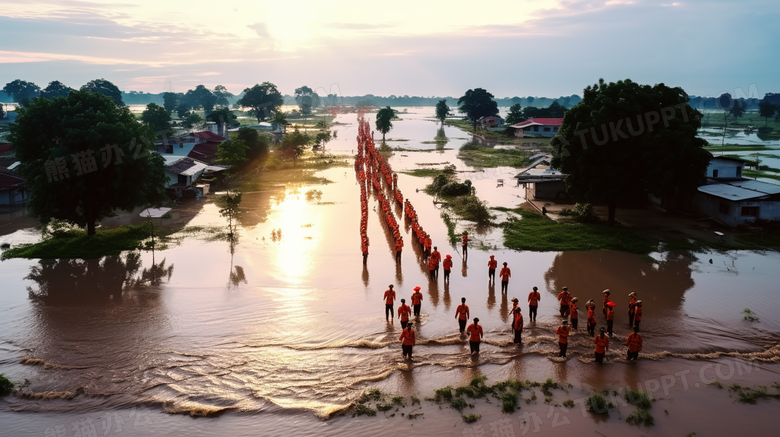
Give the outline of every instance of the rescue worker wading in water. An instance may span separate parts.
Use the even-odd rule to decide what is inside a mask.
[[[412,358],[413,347],[416,343],[416,338],[415,333],[412,327],[412,324],[408,324],[401,334],[399,338],[402,343],[402,350],[404,358],[411,360]]]
[[[411,313],[411,308],[405,304],[405,299],[401,299],[401,304],[398,310],[398,314],[402,328],[406,328],[406,327],[409,322],[409,317]]]
[[[629,326],[633,327],[634,323],[634,319],[637,301],[635,292],[632,292],[628,295],[630,299],[628,306],[628,310]]]
[[[629,334],[626,341],[626,346],[628,346],[627,357],[627,361],[637,361],[639,352],[642,350],[642,338],[638,332],[638,327],[633,327],[633,333]]]
[[[605,330],[602,326],[600,329],[600,334],[594,338],[595,352],[595,362],[602,363],[607,349],[608,349],[609,343],[610,338],[605,335]]]
[[[556,335],[560,336],[558,342],[560,351],[559,353],[559,357],[566,357],[566,353],[568,344],[569,329],[568,325],[568,321],[564,320],[561,325],[556,330]]]
[[[538,287],[534,286],[528,297],[529,309],[529,321],[535,322],[537,317],[538,304],[540,300],[540,294],[538,291]]]
[[[442,264],[443,265],[444,275],[444,280],[445,282],[449,282],[450,273],[453,265],[452,259],[451,255],[447,254]]]
[[[420,315],[421,303],[423,299],[423,295],[420,291],[421,287],[417,286],[413,288],[415,292],[412,294],[411,299],[412,304],[415,317]]]
[[[483,336],[483,331],[482,327],[478,323],[480,318],[474,318],[474,322],[468,327],[466,332],[470,337],[469,341],[470,345],[471,354],[479,353],[480,343]]]
[[[495,282],[495,271],[497,266],[497,262],[492,254],[488,263],[488,273],[489,283],[492,279],[493,282]]]
[[[470,316],[469,307],[465,303],[466,299],[465,297],[461,299],[462,304],[457,307],[456,312],[455,318],[458,320],[460,333],[463,334],[465,330],[467,321]]]
[[[383,298],[385,301],[385,308],[386,320],[388,321],[393,318],[394,314],[393,304],[396,297],[395,291],[393,289],[393,284],[389,285],[389,289],[384,292]]]

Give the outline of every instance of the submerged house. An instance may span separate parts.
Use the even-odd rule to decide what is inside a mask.
[[[478,125],[489,130],[497,129],[498,130],[503,130],[505,122],[503,118],[498,115],[493,115],[489,116],[485,116],[481,117],[476,121]]]
[[[515,130],[514,135],[519,138],[525,138],[552,137],[558,134],[559,131],[562,124],[563,118],[531,118],[527,120],[510,126],[508,127]]]
[[[522,184],[526,188],[527,197],[535,199],[563,199],[567,198],[564,181],[564,174],[550,166],[552,155],[544,153],[539,153],[529,158],[531,164],[514,177],[517,181],[518,186]]]
[[[693,208],[697,212],[708,216],[717,222],[729,226],[747,225],[759,220],[773,221],[780,220],[780,184],[765,182],[752,179],[743,178],[742,171],[745,166],[752,165],[750,161],[737,158],[713,157],[707,169],[707,184],[698,187],[693,199]]]

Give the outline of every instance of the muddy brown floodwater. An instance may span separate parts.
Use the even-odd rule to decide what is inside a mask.
[[[399,185],[443,254],[451,254],[456,262],[450,283],[428,281],[427,268],[405,222],[399,220],[406,244],[400,264],[395,263],[391,237],[376,211],[376,198],[369,199],[368,233],[371,244],[367,266],[362,264],[359,232],[360,202],[354,170],[350,167],[318,172],[332,183],[244,194],[238,244],[193,238],[162,252],[123,255],[95,260],[8,260],[0,263],[0,371],[16,382],[28,381],[23,395],[0,399],[1,435],[75,435],[73,423],[92,418],[106,430],[105,418],[116,413],[124,422],[126,435],[389,435],[399,426],[409,427],[407,433],[433,435],[478,435],[452,410],[429,407],[424,420],[337,417],[320,421],[344,409],[367,388],[376,387],[406,396],[431,397],[434,388],[462,384],[481,373],[493,380],[509,377],[537,380],[551,378],[573,384],[573,398],[592,388],[623,387],[688,370],[691,376],[690,389],[683,389],[681,379],[660,402],[671,402],[666,415],[656,410],[657,426],[641,433],[699,432],[738,429],[724,418],[702,423],[703,417],[736,408],[757,431],[771,422],[766,413],[777,405],[733,406],[733,399],[712,387],[692,388],[696,377],[714,372],[705,365],[739,359],[765,371],[730,376],[735,382],[768,384],[780,378],[777,365],[780,324],[777,281],[780,255],[775,252],[698,253],[693,255],[651,254],[654,259],[616,252],[520,252],[501,248],[500,229],[475,231],[467,262],[446,240],[446,228],[429,195],[414,191],[428,181],[400,174]],[[560,322],[555,297],[564,284],[583,303],[591,298],[600,303],[602,289],[609,288],[617,305],[614,343],[622,343],[629,331],[626,314],[629,292],[635,291],[644,303],[642,363],[624,364],[624,347],[611,349],[605,367],[593,364],[591,341],[582,327],[571,339],[568,361],[558,359],[554,330]],[[401,359],[399,322],[385,323],[382,295],[390,283],[407,302],[415,285],[423,288],[422,316],[414,322],[418,340],[413,364]],[[410,108],[390,133],[406,148],[427,149],[437,130],[430,108]],[[510,298],[517,296],[527,314],[526,296],[534,285],[543,291],[537,323],[526,323],[523,346],[512,345],[509,321]],[[468,356],[468,344],[458,334],[454,311],[462,296],[485,329],[485,343],[478,357]],[[502,168],[474,179],[478,194],[493,205],[514,207],[523,201],[523,190],[510,184],[495,188],[495,175],[512,171]],[[577,414],[555,432],[570,436],[588,428],[608,436],[640,432],[614,416],[607,421]],[[416,168],[418,163],[450,162],[471,171],[456,158],[457,149],[427,152],[395,152],[388,162],[397,171]],[[507,295],[487,282],[487,260],[490,253],[513,270]],[[328,146],[337,153],[355,150],[356,116],[340,115],[339,139]],[[226,225],[213,204],[207,204],[189,225]],[[465,142],[465,133],[447,127],[448,149],[455,149]],[[1,236],[0,242],[30,240],[31,231],[23,229]],[[544,418],[549,406],[539,402],[518,413],[534,411]],[[484,412],[484,426],[507,417],[518,417]],[[744,308],[750,308],[761,320],[749,323],[742,318]],[[174,413],[215,415],[219,417],[194,420]]]

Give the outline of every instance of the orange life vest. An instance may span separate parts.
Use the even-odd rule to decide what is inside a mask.
[[[641,351],[642,345],[642,340],[641,336],[637,333],[632,333],[627,336],[626,344],[630,352],[637,352]]]
[[[565,344],[569,343],[568,342],[569,331],[568,328],[564,328],[563,326],[559,326],[556,330],[556,335],[560,336],[559,337],[559,343]]]
[[[601,335],[597,335],[594,340],[595,346],[595,352],[601,354],[605,353],[605,348],[608,346],[609,342],[609,337],[605,335],[602,337]]]
[[[614,312],[613,307],[609,306],[607,307],[606,320],[608,320],[609,321],[614,319]]]
[[[642,307],[638,306],[637,306],[635,310],[635,315],[634,319],[636,322],[640,322],[642,317]]]
[[[557,298],[560,302],[561,305],[568,305],[569,301],[569,296],[567,292],[565,291],[559,294]]]
[[[578,309],[575,303],[569,303],[570,311],[570,316],[572,320],[578,319]]]
[[[515,330],[521,330],[523,327],[523,318],[522,313],[518,312],[519,313],[515,313],[513,326]]]

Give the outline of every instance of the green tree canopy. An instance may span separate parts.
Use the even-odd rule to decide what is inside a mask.
[[[271,113],[276,112],[279,107],[284,103],[283,97],[275,85],[269,82],[264,82],[261,84],[257,84],[251,88],[247,88],[243,91],[244,95],[237,103],[244,107],[249,107],[259,122],[271,116]]]
[[[767,126],[768,118],[773,117],[776,110],[775,105],[768,101],[763,101],[759,103],[759,112],[760,116],[765,117],[765,126]]]
[[[2,103],[0,103],[0,119],[5,119],[7,116],[7,114]]]
[[[385,137],[387,132],[391,130],[393,126],[391,121],[395,116],[395,111],[389,106],[381,109],[377,112],[375,124],[378,131],[382,133],[383,137],[383,141],[385,141]]]
[[[560,132],[552,141],[555,150],[552,165],[566,175],[564,180],[568,194],[576,199],[596,203],[606,203],[609,208],[609,222],[613,224],[617,204],[646,198],[648,192],[660,196],[684,196],[704,182],[706,170],[712,155],[704,149],[708,142],[697,137],[701,114],[688,105],[689,96],[680,88],[670,88],[662,84],[651,86],[638,84],[628,80],[606,84],[602,78],[599,83],[585,88],[583,100],[566,112]]]
[[[218,161],[221,164],[236,166],[240,166],[248,161],[247,154],[249,148],[242,139],[230,139],[220,144],[217,151]]]
[[[297,128],[292,133],[285,135],[279,148],[279,150],[284,158],[293,159],[294,163],[297,164],[297,158],[301,156],[312,141],[311,137],[305,133],[300,132]]]
[[[191,113],[186,113],[182,121],[183,126],[187,129],[192,129],[199,125],[203,123],[203,118],[198,114],[193,112]]]
[[[267,136],[261,135],[259,131],[255,129],[247,127],[242,127],[238,130],[236,138],[243,141],[248,147],[247,155],[248,159],[253,160],[264,156],[268,153],[270,142]]]
[[[530,106],[523,109],[522,114],[523,119],[536,118],[563,118],[567,108],[561,105],[557,101],[553,101],[548,108],[542,108]]]
[[[524,121],[525,119],[521,105],[517,103],[510,106],[506,121],[507,124],[512,125]]]
[[[476,133],[476,128],[477,120],[484,116],[490,116],[498,114],[498,110],[497,103],[493,100],[494,96],[482,88],[470,89],[458,100],[459,112],[465,114],[467,118],[473,122],[474,130]]]
[[[3,87],[3,91],[12,96],[15,102],[22,106],[27,106],[32,98],[39,97],[40,92],[40,88],[34,83],[17,79],[8,83]]]
[[[179,96],[177,93],[169,92],[164,92],[163,95],[164,107],[166,111],[170,113],[176,110],[179,104]]]
[[[122,99],[122,94],[119,88],[111,82],[102,78],[100,79],[96,79],[89,82],[81,87],[81,91],[88,91],[102,94],[108,97],[114,101],[117,106],[124,106],[124,103]]]
[[[449,106],[447,104],[445,99],[439,101],[436,105],[436,118],[443,124],[447,117],[451,115]]]
[[[141,115],[141,120],[155,133],[167,131],[170,129],[171,118],[170,113],[160,106],[154,103],[150,103]]]
[[[45,89],[41,91],[41,97],[49,99],[60,97],[67,97],[70,92],[75,90],[65,85],[59,81],[51,81]]]
[[[207,116],[205,120],[217,123],[226,123],[228,127],[235,127],[240,125],[235,114],[231,110],[226,107],[220,107],[220,108],[212,112]]]
[[[312,109],[318,107],[320,104],[320,100],[318,94],[311,89],[310,87],[306,86],[302,86],[302,87],[295,89],[295,93],[294,95],[296,102],[299,106],[300,112],[304,115],[308,115],[311,113]]]
[[[26,180],[31,196],[28,211],[43,223],[56,219],[86,227],[89,235],[94,235],[96,222],[111,215],[118,209],[129,211],[139,206],[158,203],[166,199],[165,189],[164,159],[154,151],[154,135],[148,127],[138,123],[127,107],[117,107],[113,100],[100,94],[86,91],[73,91],[66,97],[33,100],[27,108],[20,109],[15,125],[11,126],[10,138],[14,145],[17,159],[21,162],[19,172]]]
[[[214,90],[213,94],[216,98],[215,104],[217,105],[228,107],[229,103],[229,99],[235,96],[227,90],[227,88],[222,85],[217,85]]]

